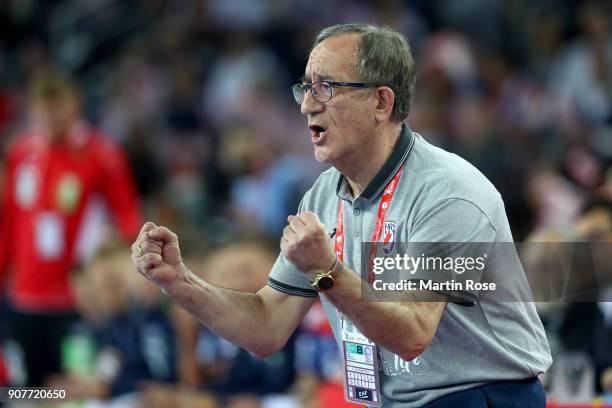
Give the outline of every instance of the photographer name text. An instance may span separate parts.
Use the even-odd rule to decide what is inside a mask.
[[[496,284],[491,282],[480,282],[468,279],[463,282],[458,282],[453,280],[442,282],[438,282],[430,280],[421,280],[417,281],[413,280],[401,280],[397,282],[385,282],[381,280],[374,280],[372,287],[378,291],[422,291],[426,290],[431,291],[496,291]]]

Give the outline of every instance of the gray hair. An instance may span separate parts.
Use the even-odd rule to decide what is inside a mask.
[[[395,92],[395,100],[392,113],[392,118],[398,121],[403,121],[407,118],[413,97],[416,73],[416,69],[411,49],[407,40],[402,34],[387,27],[380,27],[367,24],[354,23],[350,24],[339,24],[322,29],[314,40],[311,50],[328,38],[349,34],[360,34],[360,39],[358,44],[356,70],[361,80],[370,83],[389,86]]]

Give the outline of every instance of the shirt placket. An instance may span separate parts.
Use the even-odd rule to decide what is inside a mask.
[[[351,267],[356,273],[362,277],[364,277],[364,272],[362,266],[363,257],[365,256],[362,250],[362,243],[367,241],[371,238],[367,235],[368,231],[368,223],[373,223],[374,221],[370,215],[369,206],[369,202],[365,199],[361,197],[357,197],[347,208],[347,218],[350,219],[351,230],[346,232],[350,234],[351,239],[350,244],[350,251]],[[350,235],[344,234],[348,237]]]

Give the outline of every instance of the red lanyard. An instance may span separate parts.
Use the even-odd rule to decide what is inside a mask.
[[[371,242],[374,243],[379,241],[383,230],[384,220],[395,192],[397,186],[404,169],[404,164],[390,182],[385,186],[377,214],[376,221]],[[343,203],[341,199],[337,218],[336,237],[334,245],[335,253],[339,261],[343,261],[344,234],[343,221]],[[368,282],[371,284],[374,280],[374,274],[372,268],[373,259],[376,255],[377,245],[372,245],[368,265]]]

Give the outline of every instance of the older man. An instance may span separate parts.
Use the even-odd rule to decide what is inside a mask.
[[[199,279],[182,263],[177,236],[164,227],[146,223],[133,247],[133,260],[140,271],[214,332],[262,357],[282,347],[318,295],[322,301],[345,359],[345,392],[347,400],[386,407],[502,406],[508,398],[516,399],[521,407],[544,407],[544,393],[536,377],[551,364],[549,348],[533,303],[482,302],[466,291],[448,297],[442,292],[404,302],[369,302],[362,296],[363,254],[361,242],[377,242],[392,235],[396,242],[503,242],[512,240],[500,195],[481,173],[458,157],[431,146],[405,125],[414,88],[415,68],[408,42],[400,34],[385,28],[350,23],[326,28],[316,38],[301,82],[291,89],[309,123],[316,160],[334,166],[323,173],[303,198],[297,216],[290,215],[280,243],[282,252],[269,275],[268,285],[254,295],[218,288]],[[525,278],[519,264],[514,272],[517,280]]]

